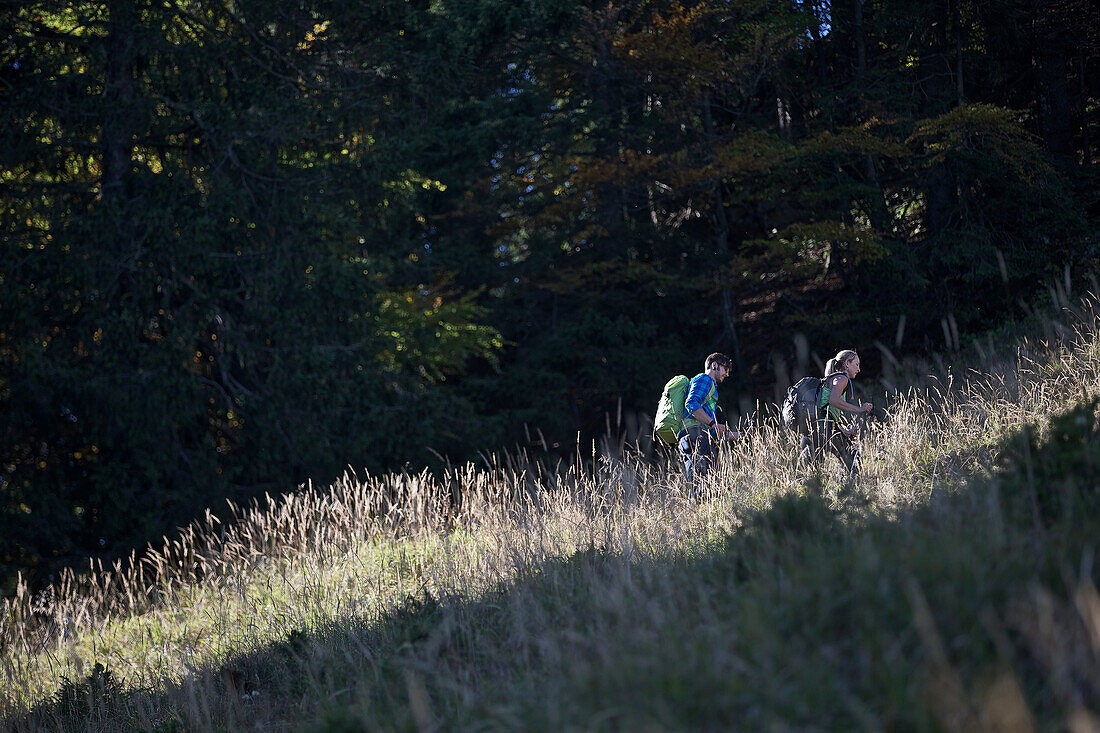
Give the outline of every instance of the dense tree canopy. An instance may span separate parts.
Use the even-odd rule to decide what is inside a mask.
[[[0,5],[0,497],[0,563],[6,573],[128,551],[186,521],[199,509],[330,478],[348,464],[383,470],[463,458],[524,439],[528,428],[566,446],[601,429],[609,410],[648,411],[668,375],[691,370],[712,350],[728,351],[737,363],[724,403],[770,396],[796,330],[811,335],[822,351],[893,338],[900,315],[909,323],[903,350],[941,349],[940,324],[948,314],[963,334],[999,325],[1063,267],[1081,271],[1095,260],[1100,13],[1084,0],[627,1],[414,0],[400,3],[103,0],[75,3],[41,0]]]

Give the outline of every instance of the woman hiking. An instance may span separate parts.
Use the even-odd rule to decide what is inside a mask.
[[[873,410],[873,404],[865,402],[861,404],[854,403],[855,396],[852,382],[860,370],[859,356],[853,349],[840,350],[826,365],[824,378],[817,404],[817,416],[811,420],[809,435],[802,435],[800,460],[810,464],[819,462],[827,449],[838,457],[847,470],[849,478],[858,472],[856,447],[857,431],[856,426],[841,424],[842,413],[866,414]],[[846,400],[845,393],[851,396]]]

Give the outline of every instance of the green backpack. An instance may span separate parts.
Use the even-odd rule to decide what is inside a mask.
[[[659,400],[653,430],[653,437],[671,445],[676,445],[678,441],[678,435],[684,426],[683,416],[688,388],[691,380],[683,375],[677,375],[670,379],[666,384]]]

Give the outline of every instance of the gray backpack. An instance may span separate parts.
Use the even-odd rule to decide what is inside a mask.
[[[808,376],[803,378],[789,388],[781,407],[781,411],[783,423],[787,428],[802,433],[807,432],[810,426],[810,422],[816,414],[817,405],[820,395],[823,379],[815,377]]]
[[[785,426],[790,429],[802,433],[809,433],[812,421],[817,417],[818,405],[822,389],[827,379],[843,372],[836,372],[823,378],[808,376],[803,378],[789,388],[781,408],[782,419]]]

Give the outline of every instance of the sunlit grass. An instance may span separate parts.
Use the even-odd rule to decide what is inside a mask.
[[[1059,690],[1025,699],[999,625],[1011,625],[1031,654],[1064,647],[1049,639],[1029,646],[1027,626],[1041,609],[1089,608],[1090,569],[1068,583],[1075,602],[1035,582],[1041,561],[1063,542],[1015,534],[999,495],[996,462],[1008,439],[1028,424],[1044,430],[1050,416],[1100,390],[1097,314],[1086,304],[1056,342],[1017,345],[1001,358],[989,351],[974,370],[929,379],[893,397],[863,438],[863,473],[854,483],[837,480],[835,462],[813,476],[797,468],[797,442],[768,420],[748,439],[727,449],[696,499],[685,493],[679,471],[610,439],[598,453],[562,465],[520,453],[434,475],[347,476],[328,489],[310,487],[237,512],[239,522],[225,527],[209,516],[143,559],[64,578],[45,595],[4,601],[0,626],[4,720],[22,730],[93,726],[98,729],[381,727],[600,728],[634,724],[650,728],[811,726],[871,728],[961,724],[1008,710],[1019,720],[1087,715],[1100,680],[1069,668],[1081,690],[1079,709],[1061,701]],[[1037,542],[1030,556],[1017,548]]]

